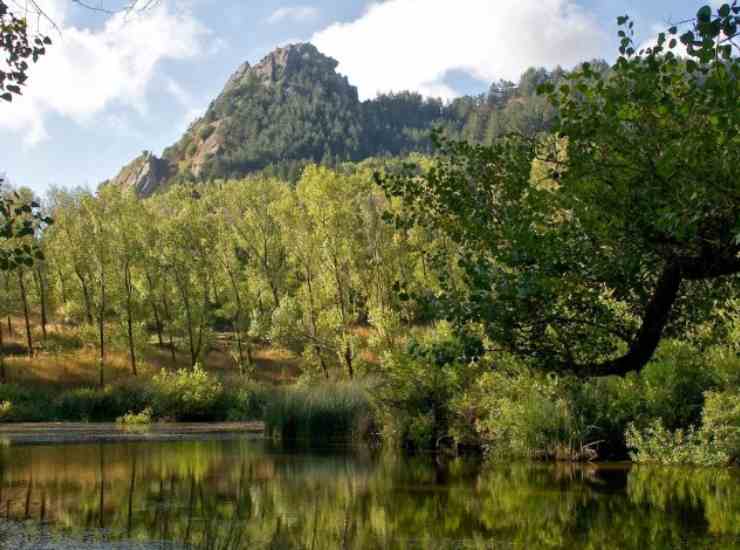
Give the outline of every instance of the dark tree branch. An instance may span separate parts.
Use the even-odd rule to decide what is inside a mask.
[[[614,375],[623,376],[630,372],[639,372],[645,367],[655,352],[670,318],[671,311],[679,295],[680,286],[683,281],[700,280],[732,275],[740,273],[740,246],[719,253],[715,250],[708,251],[698,257],[678,258],[665,267],[657,283],[644,313],[641,326],[626,354],[616,359],[593,365],[577,366],[566,370],[572,370],[580,376],[603,376]]]

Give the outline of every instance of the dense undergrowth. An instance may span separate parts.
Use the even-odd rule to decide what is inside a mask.
[[[121,381],[99,388],[77,388],[54,393],[12,384],[0,384],[0,421],[118,421],[129,425],[161,421],[225,421],[264,420],[267,436],[288,441],[326,442],[337,440],[380,438],[388,445],[413,450],[483,451],[492,458],[524,457],[551,460],[631,459],[637,462],[710,465],[729,464],[740,460],[740,359],[733,347],[710,347],[700,350],[687,343],[666,341],[653,360],[639,375],[582,379],[545,373],[505,354],[486,354],[476,339],[461,340],[443,323],[383,355],[378,365],[366,365],[353,381],[326,381],[322,376],[305,376],[293,385],[278,387],[245,380],[225,382],[199,366]]]

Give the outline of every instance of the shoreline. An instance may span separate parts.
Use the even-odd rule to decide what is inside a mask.
[[[133,441],[171,441],[218,436],[248,435],[254,437],[261,436],[264,432],[264,423],[259,421],[251,422],[173,423],[161,422],[136,426],[108,423],[54,422],[6,424],[0,424],[0,442],[12,445],[23,444],[82,443]]]

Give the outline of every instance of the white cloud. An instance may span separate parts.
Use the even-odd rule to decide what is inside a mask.
[[[120,14],[110,17],[100,29],[93,30],[66,24],[63,10],[58,7],[69,0],[49,0],[44,7],[56,15],[61,34],[53,37],[55,43],[47,49],[48,54],[31,67],[28,86],[24,90],[24,96],[16,99],[10,105],[0,105],[0,126],[23,133],[25,142],[32,145],[48,137],[45,122],[50,115],[59,115],[83,124],[88,123],[111,106],[123,106],[144,113],[147,107],[146,95],[158,65],[162,60],[191,58],[202,51],[202,39],[209,33],[187,10],[175,10],[163,3],[143,14],[130,16]]]
[[[489,81],[503,78],[516,81],[521,73],[530,66],[569,66],[590,58],[604,56],[610,42],[607,35],[591,15],[571,0],[388,0],[371,4],[363,16],[352,22],[335,24],[315,34],[311,41],[323,52],[340,61],[339,71],[348,76],[350,81],[357,86],[361,97],[368,98],[380,92],[410,89],[431,96],[451,97],[456,93],[443,83],[445,73],[454,69],[462,70],[479,79]]]
[[[319,12],[317,8],[309,6],[290,6],[286,7],[282,7],[277,9],[267,18],[267,22],[271,24],[277,24],[285,21],[302,22],[314,20],[319,16]]]

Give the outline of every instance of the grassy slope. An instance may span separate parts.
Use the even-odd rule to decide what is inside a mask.
[[[98,351],[95,345],[90,344],[80,347],[74,343],[74,329],[54,324],[47,325],[48,337],[45,343],[37,324],[33,327],[34,345],[34,357],[28,357],[27,352],[25,329],[22,319],[12,319],[13,334],[8,334],[7,320],[3,320],[4,352],[7,382],[37,389],[56,390],[95,386],[99,381],[98,360]],[[258,381],[277,385],[293,382],[300,372],[300,357],[288,350],[259,346],[254,351],[255,369],[254,378]],[[138,359],[140,376],[151,376],[161,369],[174,369],[190,367],[189,354],[184,351],[186,344],[182,341],[173,364],[170,349],[162,348],[153,342],[143,346]],[[219,334],[204,361],[204,369],[217,375],[226,382],[231,378],[239,376],[238,368],[228,353],[229,334]],[[125,349],[110,348],[107,354],[105,374],[106,383],[117,382],[131,377],[128,354]]]

